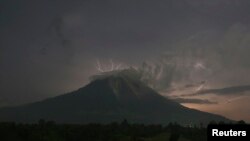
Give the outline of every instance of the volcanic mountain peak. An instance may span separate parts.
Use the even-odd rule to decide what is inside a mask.
[[[81,123],[98,122],[104,123],[124,120],[125,118],[133,122],[144,123],[151,123],[166,124],[170,122],[178,122],[183,124],[204,122],[206,123],[212,120],[219,121],[225,121],[226,119],[220,116],[215,115],[191,109],[185,107],[160,95],[152,89],[139,80],[140,74],[134,69],[127,69],[103,74],[93,79],[91,83],[80,89],[73,92],[52,98],[22,106],[10,108],[4,108],[0,109],[0,121],[10,121],[33,122],[37,121],[42,118],[49,120],[54,120],[58,122],[69,123]]]
[[[140,81],[140,77],[138,72],[135,69],[131,68],[130,69],[111,71],[113,72],[107,72],[97,75],[93,76],[90,84],[85,87],[87,87],[96,86],[94,87],[98,86],[100,90],[104,87],[109,89],[112,94],[116,96],[117,100],[122,101],[132,101],[144,98],[144,99],[149,95],[157,95],[151,88],[147,87],[144,83]]]

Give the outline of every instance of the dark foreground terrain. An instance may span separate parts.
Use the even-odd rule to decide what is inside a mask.
[[[0,122],[0,141],[207,141],[207,126],[204,126],[202,122],[198,125],[190,125],[182,126],[176,123],[170,123],[165,126],[153,124],[149,125],[141,124],[135,124],[129,123],[126,119],[119,123],[116,122],[107,124],[100,124],[96,123],[86,124],[58,124],[53,121],[46,121],[41,119],[38,123],[31,124],[27,124],[11,122]],[[226,123],[222,121],[219,122],[211,121],[210,124],[217,125],[221,125]],[[242,119],[241,121],[232,123],[235,124],[246,124]],[[232,124],[231,122],[225,124]]]
[[[199,126],[189,127],[184,127],[174,123],[171,123],[166,126],[158,125],[131,124],[129,124],[125,119],[122,123],[99,124],[87,124],[83,125],[77,124],[56,124],[55,122],[49,121],[40,120],[37,124],[22,124],[18,123],[4,122],[0,123],[0,140],[3,141],[178,141],[206,141],[206,129],[201,123]]]

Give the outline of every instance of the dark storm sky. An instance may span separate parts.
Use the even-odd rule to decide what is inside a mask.
[[[250,59],[249,55],[250,49],[250,14],[250,0],[159,0],[155,1],[149,0],[37,0],[1,0],[0,6],[0,106],[17,104],[35,101],[74,90],[85,85],[88,81],[89,76],[97,73],[96,60],[100,60],[103,66],[107,67],[110,59],[119,64],[138,67],[145,61],[156,63],[165,54],[170,54],[171,58],[177,58],[174,63],[179,67],[168,82],[173,87],[206,81],[206,89],[217,89],[234,86],[250,85]],[[243,94],[248,95],[248,91]]]

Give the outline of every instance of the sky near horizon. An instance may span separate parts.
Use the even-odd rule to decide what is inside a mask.
[[[109,70],[111,59],[114,64],[122,66],[131,66],[145,70],[151,85],[160,93],[181,103],[186,106],[197,109],[222,115],[237,120],[243,119],[250,122],[250,40],[250,0],[160,0],[156,1],[146,0],[44,0],[40,1],[30,0],[1,0],[0,6],[0,106],[18,105],[51,97],[75,90],[87,84],[90,76],[98,73],[98,61],[104,70]]]

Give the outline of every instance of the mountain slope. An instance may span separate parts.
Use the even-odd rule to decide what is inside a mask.
[[[182,124],[197,123],[201,122],[206,123],[210,122],[211,120],[220,121],[227,121],[224,117],[187,108],[179,104],[160,95],[156,92],[137,79],[136,75],[134,75],[133,70],[122,70],[124,71],[113,72],[110,74],[106,74],[99,77],[86,86],[70,93],[41,101],[17,107],[4,108],[0,109],[0,121],[35,122],[42,118],[48,120],[55,120],[56,122],[69,123],[83,123],[96,122],[105,123],[119,121],[126,119],[132,122],[166,124],[170,122],[177,122]]]

